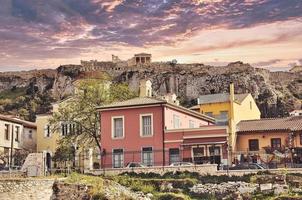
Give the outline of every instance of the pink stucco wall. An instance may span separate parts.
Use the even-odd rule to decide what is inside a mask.
[[[159,106],[153,106],[155,107],[136,108],[116,110],[106,111],[101,111],[101,144],[103,149],[105,149],[107,155],[103,157],[106,159],[101,161],[104,167],[112,167],[112,159],[111,154],[114,149],[124,149],[124,165],[130,162],[141,162],[141,156],[139,152],[144,147],[152,147],[154,151],[163,149],[163,145],[162,110],[163,108]],[[153,115],[153,137],[140,137],[140,114],[150,114],[151,112]],[[124,124],[125,128],[124,133],[124,139],[112,139],[111,129],[112,125],[112,117],[116,116],[124,116]],[[154,165],[162,165],[163,156],[161,151],[157,151],[154,155]]]
[[[189,126],[189,122],[190,120],[194,122],[194,128],[199,128],[197,127],[209,125],[209,123],[208,122],[198,118],[191,116],[187,114],[174,109],[169,107],[165,107],[165,125],[167,130],[169,130],[174,129],[173,122],[174,117],[172,116],[176,115],[179,116],[180,121],[180,125],[179,129],[191,128]]]
[[[103,150],[107,153],[102,157],[101,164],[103,168],[112,168],[112,155],[113,149],[124,149],[124,167],[130,162],[142,162],[141,153],[143,147],[152,147],[153,153],[153,159],[154,165],[163,165],[163,149],[165,145],[165,165],[169,164],[168,155],[169,148],[181,148],[181,142],[175,143],[164,144],[163,137],[167,137],[171,140],[183,139],[183,132],[175,133],[163,134],[163,121],[167,130],[175,129],[173,127],[173,115],[178,115],[181,123],[179,129],[185,129],[189,128],[189,122],[190,120],[194,121],[196,129],[197,127],[210,125],[207,121],[202,120],[171,108],[164,107],[157,105],[147,107],[136,107],[104,111],[101,111],[101,145]],[[140,134],[140,114],[153,114],[153,136],[149,137],[142,137]],[[123,116],[124,118],[124,138],[118,139],[112,139],[112,117]],[[189,149],[182,152],[183,156],[188,156],[190,151]],[[163,109],[164,111],[164,115],[165,119],[163,119]]]

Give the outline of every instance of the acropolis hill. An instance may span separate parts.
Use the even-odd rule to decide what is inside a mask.
[[[0,111],[4,113],[17,113],[18,109],[25,108],[31,103],[32,99],[37,99],[38,109],[33,112],[32,118],[37,113],[47,112],[43,105],[39,108],[40,103],[46,100],[51,102],[64,99],[71,95],[74,90],[73,81],[86,78],[98,78],[105,74],[111,77],[112,81],[117,82],[126,82],[132,90],[138,91],[139,81],[147,78],[152,81],[155,94],[163,95],[170,92],[174,92],[179,96],[181,104],[185,106],[190,106],[195,104],[196,98],[200,95],[214,93],[228,92],[228,87],[230,82],[234,82],[236,93],[244,93],[248,92],[253,95],[262,113],[263,117],[270,117],[283,116],[292,110],[301,108],[302,92],[302,80],[301,71],[277,72],[271,72],[265,69],[255,68],[243,62],[234,62],[225,66],[217,67],[201,64],[203,63],[180,64],[175,61],[167,62],[152,62],[152,54],[143,53],[141,54],[136,54],[130,59],[124,61],[112,54],[112,61],[107,62],[94,60],[90,61],[81,61],[81,65],[62,65],[56,69],[24,71],[20,72],[6,72],[0,73]],[[24,97],[23,104],[16,103],[16,95]]]

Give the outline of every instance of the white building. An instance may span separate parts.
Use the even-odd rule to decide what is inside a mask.
[[[24,150],[28,152],[33,152],[36,148],[36,128],[35,124],[30,122],[4,115],[0,115],[0,165],[8,165],[10,162],[10,157],[11,153],[14,154],[19,151]]]

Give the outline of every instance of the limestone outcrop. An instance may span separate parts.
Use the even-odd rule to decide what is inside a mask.
[[[192,64],[177,64],[174,62],[153,62],[149,64],[130,66],[112,62],[95,62],[94,64],[82,62],[82,65],[67,65],[61,66],[56,69],[24,71],[20,72],[8,72],[0,73],[0,112],[10,112],[15,113],[20,110],[13,100],[7,101],[5,99],[14,97],[14,91],[19,91],[20,95],[29,96],[33,98],[40,95],[42,99],[47,99],[53,102],[66,98],[72,94],[74,90],[73,82],[78,79],[91,78],[98,78],[105,75],[111,76],[113,81],[118,82],[127,82],[133,91],[138,91],[140,80],[148,78],[152,81],[155,94],[163,95],[169,92],[174,92],[180,97],[180,101],[183,105],[188,106],[195,105],[197,96],[205,94],[228,92],[230,82],[234,83],[236,93],[251,93],[255,99],[262,113],[262,117],[271,117],[286,116],[290,110],[301,108],[302,92],[302,77],[300,73],[295,71],[285,72],[272,72],[268,70],[252,67],[248,64],[237,62],[231,63],[226,66],[216,67],[206,65],[198,63]],[[47,112],[47,109],[41,108],[37,111],[33,111],[32,114]],[[8,102],[9,106],[3,105]],[[46,100],[36,101],[41,102]]]

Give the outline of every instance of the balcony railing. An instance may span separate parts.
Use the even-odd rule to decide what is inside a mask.
[[[227,116],[217,115],[212,115],[211,117],[215,118],[217,126],[218,125],[228,125],[229,124],[229,120]]]

